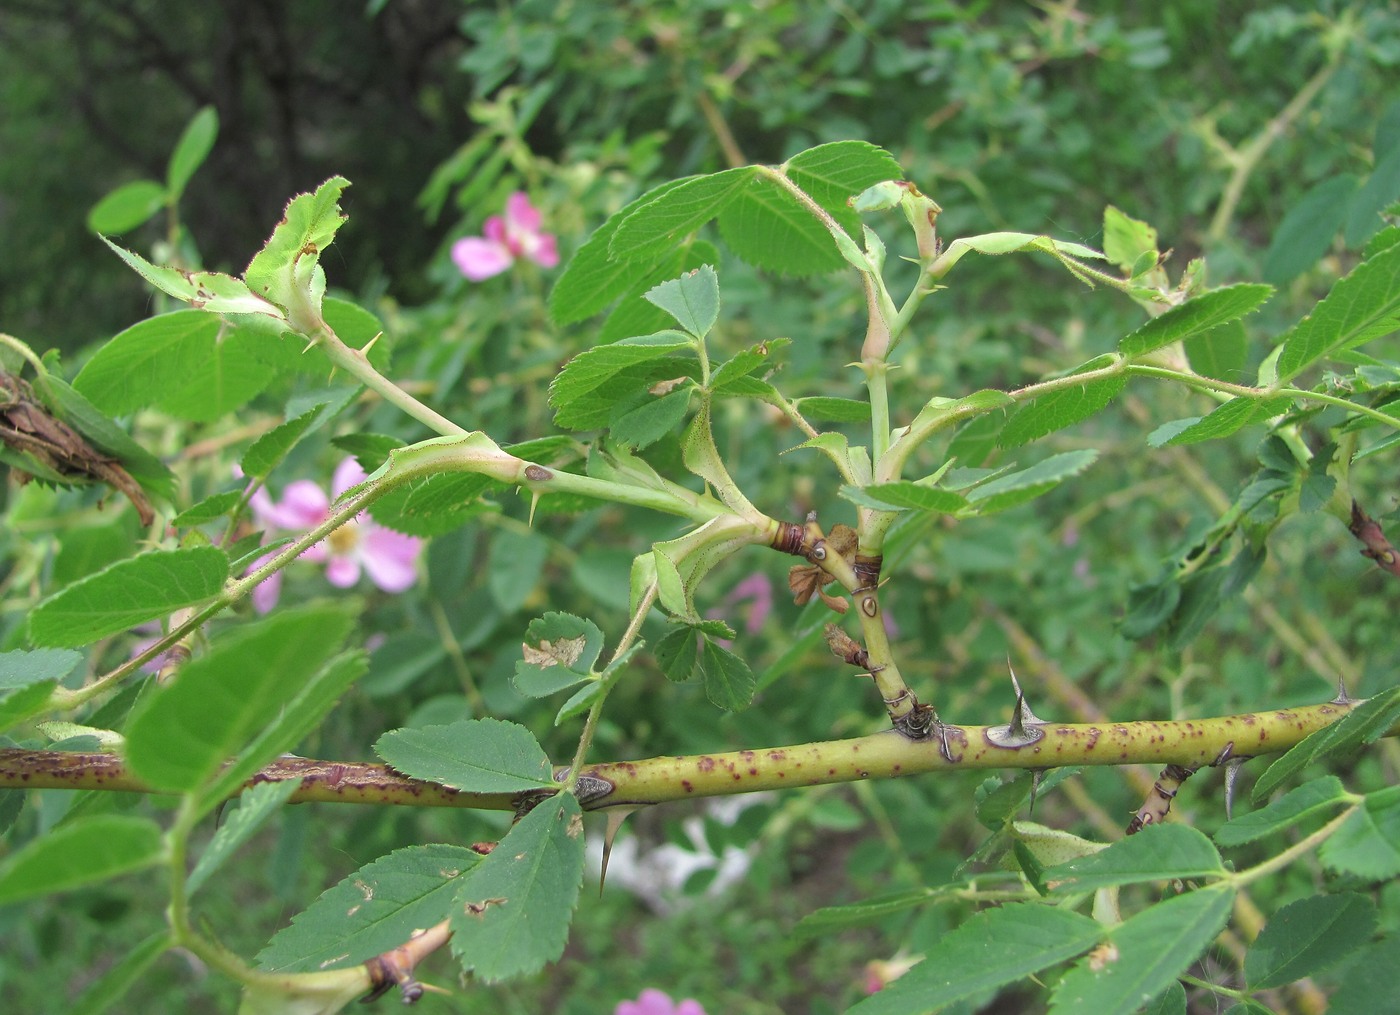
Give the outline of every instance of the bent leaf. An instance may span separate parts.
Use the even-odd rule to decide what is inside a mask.
[[[297,698],[307,680],[335,653],[350,631],[354,619],[345,605],[319,605],[281,611],[259,622],[225,632],[213,642],[207,653],[184,664],[178,681],[157,693],[128,727],[127,758],[133,772],[155,788],[179,792],[192,792],[220,774],[227,760],[238,754],[261,730],[277,721],[284,707]]]

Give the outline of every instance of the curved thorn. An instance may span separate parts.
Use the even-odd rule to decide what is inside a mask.
[[[1226,763],[1225,772],[1225,806],[1228,820],[1232,819],[1233,803],[1238,775],[1240,770],[1247,759],[1243,757],[1232,758]]]

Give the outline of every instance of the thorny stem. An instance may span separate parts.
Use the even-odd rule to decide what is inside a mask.
[[[383,376],[373,367],[364,351],[347,346],[328,325],[323,325],[319,332],[311,337],[323,348],[333,364],[355,377],[386,400],[435,432],[444,436],[465,435],[468,431],[445,417],[409,394],[401,387]]]
[[[612,791],[584,802],[585,809],[628,804],[651,804],[684,799],[973,769],[1046,769],[1067,766],[1208,765],[1229,745],[1235,757],[1251,757],[1287,750],[1311,733],[1334,722],[1360,702],[1326,704],[1204,719],[1080,724],[1046,722],[1026,724],[1035,738],[1021,746],[1002,746],[1007,726],[946,726],[950,751],[946,756],[937,737],[914,741],[893,730],[853,739],[711,754],[592,764],[580,773],[612,784]],[[261,770],[249,783],[298,779],[301,783],[292,802],[331,802],[510,810],[517,804],[512,794],[468,794],[400,775],[381,765],[286,757]],[[152,793],[117,755],[0,749],[0,788],[60,788]],[[1400,735],[1400,725],[1388,733]]]

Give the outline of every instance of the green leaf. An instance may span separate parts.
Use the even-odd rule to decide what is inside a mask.
[[[0,863],[0,905],[104,881],[157,864],[162,856],[161,829],[149,819],[136,816],[105,814],[68,821],[25,845]]]
[[[609,243],[609,258],[625,261],[660,257],[687,236],[713,219],[759,176],[756,167],[740,167],[704,176],[692,177],[657,193],[632,211],[618,226]]]
[[[793,275],[808,275],[840,269],[847,263],[828,228],[791,193],[768,175],[760,175],[751,179],[719,213],[718,223],[721,234],[732,251],[747,263],[763,269]],[[832,215],[839,222],[844,218],[853,230],[856,224],[849,209]]]
[[[522,606],[541,580],[550,547],[549,540],[536,531],[501,528],[492,534],[488,563],[487,586],[493,599],[503,614],[513,613]]]
[[[495,849],[458,883],[451,912],[452,952],[481,982],[494,983],[511,976],[535,972],[562,954],[583,874],[584,850],[581,810],[572,794],[558,794],[534,807],[508,832]]]
[[[1400,1015],[1400,993],[1394,989],[1395,970],[1400,967],[1400,937],[1391,935],[1358,952],[1356,961],[1347,968],[1344,981],[1329,999],[1327,1015]]]
[[[610,421],[608,434],[622,447],[639,450],[648,447],[678,428],[689,409],[692,387],[686,383],[679,388],[659,397],[651,397],[636,407],[629,409]]]
[[[1179,824],[1152,824],[1134,835],[1114,843],[1100,851],[1053,867],[1044,872],[1047,885],[1060,895],[1146,881],[1223,876],[1226,872],[1219,854],[1206,836],[1192,827]]]
[[[852,1007],[849,1015],[910,1015],[927,1012],[1011,984],[1092,948],[1104,936],[1104,928],[1094,920],[1070,911],[1034,903],[1021,903],[980,911],[940,938],[927,951],[924,961],[878,992]]]
[[[275,373],[254,361],[249,362],[235,329],[230,330],[216,315],[194,310],[182,310],[149,318],[124,330],[100,348],[77,375],[73,386],[104,412],[122,416],[151,405],[174,400],[172,396],[187,389],[195,389],[194,398],[215,399],[208,418],[233,410],[261,391]]]
[[[1374,741],[1385,734],[1400,718],[1400,687],[1392,687],[1373,696],[1352,709],[1335,722],[1310,734],[1271,765],[1260,778],[1253,789],[1252,798],[1257,801],[1263,799],[1285,780],[1293,777],[1309,764],[1327,757],[1351,751]]]
[[[1017,506],[1044,494],[1065,480],[1083,471],[1097,458],[1097,450],[1086,449],[1053,455],[1029,468],[1000,476],[969,491],[965,496],[980,516]]]
[[[1239,321],[1234,321],[1184,339],[1184,350],[1192,370],[1204,376],[1239,383],[1243,378],[1248,356],[1249,341],[1243,324]]]
[[[103,241],[124,261],[150,284],[166,294],[188,303],[195,309],[217,314],[258,314],[284,322],[285,316],[282,310],[253,293],[243,281],[232,276],[214,272],[191,272],[175,268],[154,265],[138,254],[123,248],[102,237]]]
[[[321,402],[295,418],[289,419],[258,437],[243,455],[239,465],[246,476],[257,478],[265,478],[282,462],[293,447],[332,416],[343,404],[332,407],[330,402]]]
[[[236,755],[294,699],[304,683],[335,653],[352,628],[353,618],[345,606],[321,604],[281,611],[256,623],[229,630],[216,639],[205,654],[184,664],[179,680],[154,695],[128,726],[127,759],[133,772],[154,788],[179,792],[192,792],[219,775],[227,760]]]
[[[704,265],[677,278],[660,283],[645,294],[645,299],[674,317],[683,330],[698,339],[703,340],[717,321],[720,304],[718,277],[712,266]]]
[[[1113,205],[1105,207],[1103,222],[1104,254],[1111,264],[1129,273],[1145,254],[1158,255],[1158,232],[1147,223],[1130,217]]]
[[[55,682],[46,680],[32,684],[9,693],[0,693],[0,734],[48,710],[51,694],[56,686]]]
[[[607,389],[607,385],[626,371],[666,356],[670,353],[692,347],[694,341],[682,332],[671,330],[596,347],[579,354],[569,361],[550,384],[549,403],[558,410],[555,420],[562,426],[569,426],[570,409],[587,395]],[[643,380],[633,386],[644,390],[649,381]]]
[[[1209,291],[1162,313],[1122,339],[1119,348],[1124,357],[1136,358],[1173,342],[1188,338],[1242,317],[1255,310],[1271,297],[1274,291],[1272,286],[1261,284],[1238,284]]]
[[[1349,207],[1358,187],[1357,178],[1350,174],[1340,174],[1322,181],[1311,188],[1284,215],[1264,256],[1261,273],[1266,280],[1278,286],[1284,285],[1316,264],[1328,251],[1347,218]]]
[[[860,487],[842,486],[839,491],[842,497],[854,503],[879,510],[910,510],[948,514],[954,514],[968,506],[968,501],[961,495],[953,491],[909,481],[899,481]]]
[[[217,110],[212,106],[205,106],[198,111],[187,125],[176,145],[169,160],[167,170],[167,185],[173,201],[178,201],[194,173],[204,162],[212,148],[218,134],[219,122]]]
[[[398,771],[408,776],[469,792],[484,793],[510,793],[556,786],[549,760],[529,729],[514,723],[492,719],[461,720],[453,724],[394,730],[382,735],[373,747],[377,755]]]
[[[225,814],[213,837],[186,880],[186,890],[191,896],[281,807],[300,786],[299,780],[292,779],[284,781],[259,783],[241,795],[236,808]]]
[[[791,339],[777,338],[762,342],[736,354],[717,367],[711,375],[710,390],[717,395],[742,394],[741,382],[752,379],[751,375],[757,371],[773,364],[772,354],[791,345]]]
[[[742,658],[707,638],[701,652],[700,662],[707,698],[717,706],[728,711],[737,711],[748,707],[752,700],[756,686],[756,679],[752,670]]]
[[[265,245],[251,260],[244,274],[248,287],[253,293],[282,309],[295,329],[310,335],[320,316],[321,302],[325,289],[325,276],[318,263],[320,257],[346,219],[337,202],[350,182],[342,177],[333,177],[319,186],[315,193],[297,195],[287,205],[282,219]]]
[[[169,930],[161,930],[142,941],[124,957],[108,969],[96,980],[89,984],[72,1004],[71,1011],[83,1015],[99,1015],[121,999],[130,988],[145,977],[147,970],[162,955],[175,945]]]
[[[1272,916],[1247,953],[1244,970],[1250,991],[1271,989],[1320,973],[1353,955],[1369,942],[1377,923],[1376,908],[1370,899],[1354,892],[1301,899],[1283,907]]]
[[[220,593],[228,576],[228,558],[211,545],[180,550],[151,552],[118,562],[62,590],[40,603],[28,616],[31,641],[42,646],[77,647],[171,614],[178,609],[204,603]]]
[[[868,423],[871,418],[871,410],[869,402],[863,400],[825,396],[810,396],[795,400],[795,404],[799,412],[810,420],[838,422]]]
[[[1048,236],[1014,232],[995,232],[956,239],[947,246],[935,264],[937,277],[941,277],[969,252],[977,252],[985,255],[996,256],[1021,252],[1047,252],[1073,270],[1066,258],[1103,259],[1104,254],[1079,244],[1055,240]]]
[[[405,483],[373,503],[368,511],[376,522],[403,534],[421,537],[440,535],[458,528],[492,506],[482,499],[487,492],[501,488],[499,483],[481,474],[440,472]]]
[[[16,650],[0,653],[0,690],[20,688],[42,681],[60,682],[84,662],[84,655],[68,649],[40,649],[35,651]]]
[[[664,184],[644,194],[608,218],[577,251],[557,280],[548,297],[548,307],[552,322],[561,326],[579,321],[599,312],[632,288],[638,275],[666,256],[667,251],[660,251],[649,264],[626,258],[614,259],[610,251],[612,241],[620,225],[641,208],[688,181],[684,179]]]
[[[186,509],[173,517],[170,524],[177,528],[194,527],[225,519],[229,514],[242,500],[243,490],[232,490],[226,492],[212,495]]]
[[[1221,827],[1214,836],[1216,843],[1225,847],[1241,845],[1265,836],[1290,830],[1309,818],[1346,800],[1346,792],[1337,776],[1329,775],[1296,787],[1279,799],[1256,811],[1237,816]]]
[[[700,620],[694,604],[695,590],[712,569],[739,548],[760,541],[756,528],[734,515],[721,515],[674,540],[654,544],[653,553],[659,600],[663,608],[677,618],[692,622]]]
[[[1400,145],[1395,145],[1383,154],[1377,152],[1377,160],[1370,175],[1350,201],[1345,225],[1344,240],[1348,247],[1358,248],[1383,226],[1382,212],[1390,205],[1400,199]]]
[[[1319,855],[1324,865],[1331,870],[1346,873],[1366,881],[1384,881],[1400,876],[1400,794],[1394,786],[1367,795],[1365,805],[1355,808],[1337,830],[1321,847]]]
[[[997,443],[1003,448],[1010,449],[1072,425],[1099,412],[1120,393],[1126,383],[1126,376],[1116,375],[1094,379],[1078,386],[1059,389],[1038,397],[1012,415],[1000,432]]]
[[[1335,356],[1395,330],[1400,324],[1400,243],[1379,252],[1336,283],[1328,294],[1311,312],[1288,331],[1281,341],[1282,350],[1276,362],[1279,383],[1286,383],[1321,359]]]
[[[846,929],[867,925],[891,915],[901,913],[937,900],[939,896],[966,889],[962,881],[936,888],[908,889],[860,902],[821,908],[803,917],[794,928],[794,934],[800,939],[824,937]]]
[[[1175,981],[1169,985],[1167,989],[1138,1011],[1140,1015],[1187,1015],[1187,1002],[1185,990],[1180,981]]]
[[[1246,426],[1267,418],[1275,412],[1282,399],[1267,399],[1259,400],[1243,397],[1235,397],[1219,405],[1204,417],[1192,417],[1164,424],[1155,429],[1148,437],[1147,442],[1152,447],[1187,445],[1230,436]]]
[[[1087,1011],[1100,1015],[1129,1015],[1170,986],[1206,950],[1228,921],[1234,899],[1233,888],[1204,888],[1152,906],[1107,931],[1112,951],[1106,954],[1099,951],[1067,972],[1055,989],[1050,1009],[1051,1015],[1078,1015]]]
[[[591,621],[564,613],[550,612],[530,623],[522,646],[524,658],[516,662],[512,683],[520,693],[530,697],[544,697],[589,678],[603,646],[603,632]]]
[[[887,151],[867,142],[855,140],[845,140],[820,145],[796,154],[781,167],[783,173],[817,203],[833,214],[847,211],[849,199],[877,183],[904,178],[904,172],[898,161]]]
[[[261,768],[298,745],[317,729],[351,683],[363,676],[368,668],[367,655],[361,650],[356,649],[343,652],[333,658],[311,677],[300,684],[294,696],[231,762],[203,790],[199,805],[206,811],[233,794]]]
[[[137,180],[123,185],[107,194],[87,212],[87,227],[93,232],[103,235],[111,235],[124,233],[143,224],[163,209],[167,202],[167,190],[158,183],[150,180]]]
[[[672,628],[657,641],[653,653],[657,663],[668,680],[682,684],[691,679],[699,662],[701,636],[693,625],[682,624]]]
[[[452,897],[464,872],[474,869],[481,862],[481,855],[465,847],[441,844],[407,846],[365,865],[325,892],[272,938],[256,958],[261,969],[277,972],[310,972],[356,965],[407,942],[416,932],[445,920],[452,908]]]
[[[645,299],[645,293],[660,283],[674,279],[687,272],[719,261],[719,254],[714,244],[691,237],[656,261],[626,262],[635,271],[628,277],[631,284],[625,289],[597,331],[591,345],[608,344],[622,338],[646,334],[675,327],[675,318]]]

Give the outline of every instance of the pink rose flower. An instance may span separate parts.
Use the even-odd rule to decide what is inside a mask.
[[[665,992],[652,988],[644,989],[637,1001],[622,1001],[614,1008],[614,1015],[706,1015],[704,1008],[696,1001],[690,998],[675,1003]]]
[[[417,581],[416,563],[422,548],[422,540],[380,526],[363,512],[302,553],[300,559],[326,564],[327,579],[338,588],[350,588],[358,582],[363,571],[379,589],[393,593],[405,591]],[[255,492],[249,503],[256,518],[270,530],[303,531],[322,523],[329,517],[331,504],[336,497],[365,479],[365,473],[353,458],[347,458],[335,469],[330,494],[310,480],[297,480],[287,485],[280,500],[274,502],[263,487]],[[269,612],[280,596],[281,572],[261,583],[251,595],[255,609],[261,613]],[[256,560],[251,569],[261,566],[271,555]]]
[[[482,237],[466,237],[455,242],[451,249],[452,259],[464,276],[472,281],[481,281],[506,271],[519,257],[526,257],[543,268],[554,268],[559,260],[555,236],[541,231],[541,216],[523,192],[515,192],[508,198],[504,216],[489,216],[485,222]]]

